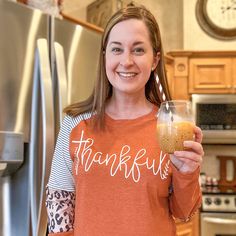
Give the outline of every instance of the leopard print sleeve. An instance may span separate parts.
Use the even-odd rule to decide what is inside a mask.
[[[62,190],[54,190],[47,187],[46,190],[46,205],[48,216],[48,227],[49,233],[55,233],[73,231],[74,219],[75,197],[75,194],[76,193]]]

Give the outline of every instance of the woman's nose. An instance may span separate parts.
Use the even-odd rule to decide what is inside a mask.
[[[132,65],[133,65],[134,62],[132,54],[129,52],[127,52],[123,54],[121,59],[120,62],[121,65],[126,67]]]

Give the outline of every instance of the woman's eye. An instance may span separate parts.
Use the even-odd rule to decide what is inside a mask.
[[[142,55],[144,53],[144,49],[142,48],[136,48],[133,50],[135,54]]]
[[[117,48],[112,48],[111,51],[116,54],[123,52],[122,51],[122,49],[120,48],[115,47]]]

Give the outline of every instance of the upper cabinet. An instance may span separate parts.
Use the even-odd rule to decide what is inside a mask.
[[[166,55],[165,58],[165,66],[167,79],[168,85],[171,95],[172,95],[173,88],[174,84],[173,85],[174,71],[174,58],[173,58],[170,56]]]
[[[171,88],[172,97],[176,99],[188,99],[192,93],[204,93],[202,94],[217,93],[221,94],[224,93],[236,93],[236,51],[204,51],[199,52],[195,51],[177,51],[168,53],[174,60],[173,66],[174,74],[171,82],[172,84],[172,90]]]
[[[233,66],[234,58],[194,58],[189,60],[189,93],[234,93],[236,88],[234,81],[235,79],[233,73]]]

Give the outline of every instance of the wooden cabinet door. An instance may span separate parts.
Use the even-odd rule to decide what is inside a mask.
[[[199,212],[196,212],[195,214],[190,221],[186,222],[182,222],[178,221],[176,223],[176,235],[179,236],[199,236]]]
[[[193,227],[192,222],[187,222],[189,223],[183,223],[177,224],[177,236],[193,236]]]
[[[173,83],[174,73],[173,62],[171,65],[170,63],[165,65],[167,79],[169,90],[172,98],[174,95],[174,88]]]
[[[179,230],[177,234],[177,236],[193,236],[192,231],[192,230],[187,228],[185,229]]]
[[[227,93],[232,92],[233,87],[232,64],[233,60],[230,58],[194,58],[190,59],[189,72],[189,93]]]
[[[236,58],[233,59],[232,68],[233,82],[233,89],[234,91],[232,92],[236,94]]]

